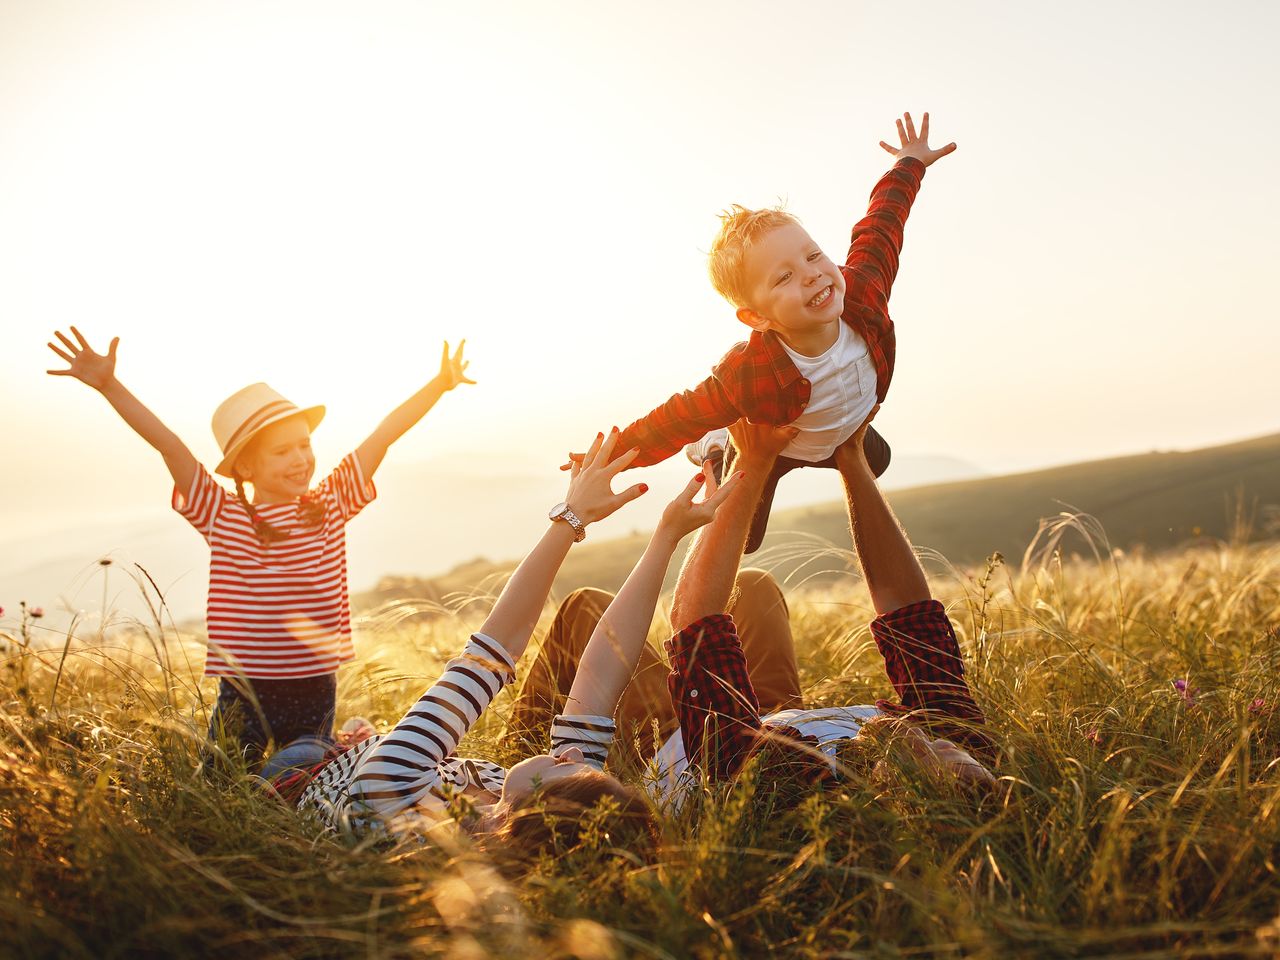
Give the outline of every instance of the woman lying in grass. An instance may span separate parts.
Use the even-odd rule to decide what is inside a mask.
[[[667,508],[646,550],[586,648],[563,715],[555,719],[552,751],[523,760],[507,770],[491,762],[455,757],[457,744],[514,674],[559,569],[572,543],[583,538],[585,525],[608,516],[646,491],[644,484],[613,494],[610,481],[635,458],[632,451],[609,463],[618,432],[598,436],[581,465],[573,470],[565,502],[552,511],[553,523],[512,576],[484,624],[389,734],[368,738],[311,773],[298,806],[316,812],[330,826],[344,830],[431,825],[446,817],[459,796],[475,814],[465,825],[503,833],[516,841],[545,836],[542,812],[524,818],[521,812],[550,805],[571,822],[604,798],[612,798],[625,816],[647,818],[649,809],[639,794],[603,772],[617,701],[632,675],[645,635],[621,637],[612,630],[613,621],[649,624],[671,556],[682,537],[711,520],[718,506],[732,493],[738,474],[700,503],[693,502],[703,478],[699,474]]]

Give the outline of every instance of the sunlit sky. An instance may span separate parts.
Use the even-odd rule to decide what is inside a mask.
[[[45,375],[51,331],[75,323],[96,345],[121,336],[118,375],[209,463],[218,459],[208,419],[219,400],[261,378],[301,403],[326,402],[331,414],[315,440],[324,467],[356,445],[386,412],[435,373],[441,340],[465,337],[477,387],[451,395],[390,456],[407,463],[443,455],[488,471],[553,464],[596,430],[628,421],[697,379],[744,330],[705,280],[705,255],[722,206],[784,201],[837,256],[888,158],[877,146],[902,110],[931,111],[936,143],[957,140],[959,150],[930,169],[911,219],[892,311],[899,328],[899,369],[879,424],[898,452],[955,455],[993,472],[1159,448],[1200,446],[1280,429],[1280,327],[1272,281],[1279,252],[1278,5],[1271,3],[778,3],[748,2],[224,3],[7,1],[0,4],[0,392],[7,465],[0,479],[0,523],[26,528],[166,498],[164,466],[87,387]]]

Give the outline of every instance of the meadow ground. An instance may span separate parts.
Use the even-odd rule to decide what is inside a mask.
[[[89,620],[73,639],[41,636],[39,620],[23,619],[6,639],[0,696],[0,954],[16,957],[731,957],[738,956],[1205,957],[1280,956],[1280,546],[1203,546],[1157,557],[1132,555],[1064,562],[1051,552],[1024,571],[997,562],[967,573],[935,565],[936,585],[960,632],[972,685],[1003,747],[996,794],[977,799],[907,773],[850,780],[785,812],[773,806],[756,778],[695,795],[682,813],[662,818],[660,845],[645,855],[614,848],[603,834],[518,876],[468,844],[344,843],[261,794],[246,779],[209,780],[196,771],[212,684],[198,682],[199,646],[166,627],[113,628],[102,636]],[[339,710],[393,723],[483,616],[484,600],[473,598],[434,618],[409,601],[374,612],[358,623],[360,660],[340,675]],[[791,597],[805,691],[812,703],[866,703],[890,691],[866,625],[871,616],[863,587],[853,578]],[[511,697],[506,691],[466,746],[474,754],[509,759],[499,733]]]

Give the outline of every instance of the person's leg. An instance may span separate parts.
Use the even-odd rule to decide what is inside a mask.
[[[515,701],[506,728],[506,736],[520,739],[536,745],[539,751],[545,747],[553,718],[563,708],[581,656],[596,625],[613,598],[611,593],[595,588],[582,588],[571,593],[560,605],[540,649]]]
[[[787,603],[779,585],[771,574],[758,568],[745,568],[739,572],[732,597],[726,612],[733,617],[746,659],[750,678],[756,693],[761,713],[765,714],[802,705],[797,659]]]
[[[220,680],[218,696],[210,718],[208,741],[213,746],[223,741],[228,750],[242,754],[250,766],[257,765],[265,752],[269,736],[264,724],[254,681],[241,677],[230,678],[225,677]],[[215,753],[207,750],[203,765],[207,770],[215,763]]]
[[[754,553],[762,544],[766,531],[773,501],[779,480],[787,473],[792,470],[806,465],[804,461],[778,456],[773,463],[757,502],[748,531],[743,555]],[[737,467],[738,451],[731,442],[724,457],[723,474],[730,475]]]
[[[332,744],[336,711],[336,673],[312,677],[259,681],[259,705],[267,733],[278,749],[301,738],[319,736]]]

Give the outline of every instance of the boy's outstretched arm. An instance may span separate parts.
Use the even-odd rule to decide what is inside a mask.
[[[867,213],[854,227],[846,265],[846,301],[871,307],[887,321],[888,299],[898,269],[905,224],[925,169],[957,148],[954,142],[935,150],[928,146],[929,114],[925,113],[918,133],[909,112],[896,122],[901,146],[896,148],[884,141],[879,142],[881,147],[897,158],[893,167],[877,183],[872,191]]]
[[[381,463],[389,446],[412,428],[435,404],[447,392],[460,384],[475,384],[464,374],[469,363],[463,360],[465,338],[451,358],[447,341],[443,346],[439,373],[429,383],[389,414],[355,452],[366,478],[371,478]]]
[[[181,440],[151,411],[126,389],[114,375],[119,337],[113,338],[105,355],[95,353],[77,328],[72,326],[70,330],[75,342],[59,331],[54,333],[63,346],[48,343],[50,349],[69,364],[67,369],[46,371],[52,376],[72,376],[100,392],[128,425],[162,455],[177,489],[185,494],[190,490],[198,467],[195,457]]]

